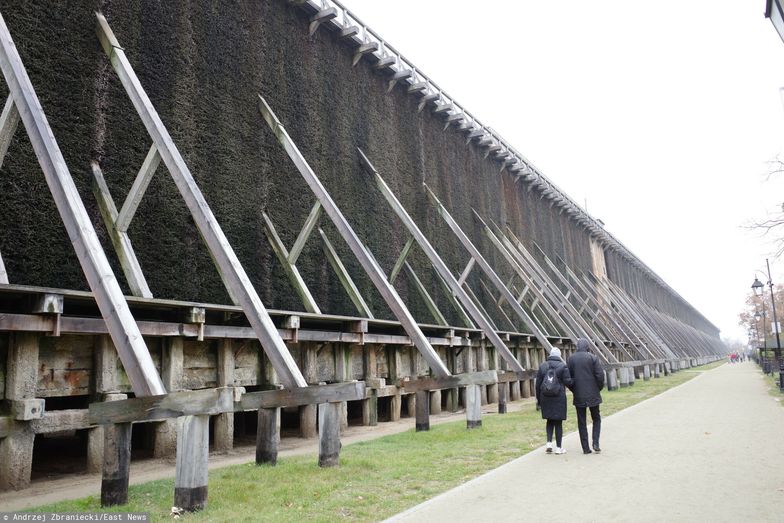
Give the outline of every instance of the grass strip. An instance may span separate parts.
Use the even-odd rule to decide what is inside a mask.
[[[518,411],[502,415],[484,415],[482,428],[467,431],[464,421],[433,425],[430,431],[417,433],[412,430],[346,446],[342,449],[339,468],[320,469],[315,455],[280,458],[276,467],[258,466],[253,463],[225,467],[209,472],[209,506],[202,512],[184,515],[180,519],[197,522],[216,521],[281,522],[378,521],[411,507],[531,451],[544,443],[544,422],[531,402]],[[717,367],[724,362],[717,363],[647,381],[637,380],[633,386],[603,394],[602,415],[606,416],[688,381],[703,371]],[[129,504],[114,508],[111,512],[149,512],[153,521],[170,520],[174,479],[166,479],[129,487]],[[101,511],[99,495],[34,508],[31,512],[64,512]],[[570,407],[565,433],[577,430],[574,410]]]

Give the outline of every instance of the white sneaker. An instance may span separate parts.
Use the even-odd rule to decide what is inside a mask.
[[[565,448],[561,447],[556,447],[554,453],[555,454],[559,455],[564,454],[567,452]]]
[[[546,445],[546,453],[552,453],[553,451],[553,443],[551,442],[547,442]]]

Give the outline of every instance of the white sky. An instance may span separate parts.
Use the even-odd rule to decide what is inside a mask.
[[[588,211],[665,281],[722,330],[722,337],[747,338],[736,321],[755,273],[774,250],[768,240],[741,227],[753,220],[760,220],[784,203],[784,175],[767,181],[768,162],[781,153],[784,142],[784,109],[778,89],[784,85],[784,44],[764,14],[765,0],[662,0],[655,2],[553,0],[394,0],[344,0],[347,7],[479,119],[498,132],[577,202],[587,202]],[[784,284],[784,259],[771,262],[774,284]]]

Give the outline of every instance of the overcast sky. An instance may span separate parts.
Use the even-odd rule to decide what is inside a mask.
[[[784,44],[764,14],[765,0],[662,0],[655,2],[552,0],[425,0],[345,0],[344,4],[480,120],[497,131],[557,185],[606,224],[606,228],[721,330],[724,337],[747,338],[736,319],[757,269],[762,269],[773,248],[768,240],[742,227],[780,208],[784,198],[784,175],[768,180],[769,163],[784,149],[784,107],[778,89],[784,86]],[[784,284],[784,260],[771,260],[774,284]]]

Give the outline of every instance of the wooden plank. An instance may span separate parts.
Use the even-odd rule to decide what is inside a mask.
[[[313,230],[318,223],[321,213],[322,208],[321,203],[317,201],[312,208],[297,238],[296,239],[288,256],[288,260],[290,264],[295,265],[303,249]]]
[[[423,431],[430,431],[430,425],[429,419],[430,413],[430,391],[426,390],[420,390],[415,393],[416,402],[415,411],[415,428],[416,432]]]
[[[209,420],[209,416],[200,415],[198,416],[185,416],[178,419],[177,424],[176,473],[175,479],[174,506],[189,512],[203,510],[207,506],[208,488]]]
[[[470,429],[481,427],[482,423],[481,418],[481,394],[479,385],[471,384],[473,385],[467,385],[465,391],[466,417],[467,428]]]
[[[469,385],[482,385],[493,384],[497,382],[497,372],[493,370],[470,373],[458,374],[443,378],[422,378],[414,380],[404,380],[399,383],[403,393],[415,393],[421,390],[434,390],[449,389]]]
[[[234,411],[234,388],[219,388],[191,391],[175,392],[168,394],[109,402],[95,403],[89,404],[90,422],[94,424],[105,424],[131,422],[152,421],[190,415],[215,414]]]
[[[445,295],[447,299],[458,314],[458,315],[465,326],[471,329],[476,329],[476,326],[471,318],[460,303],[453,294],[448,284],[434,268],[434,270],[436,277],[440,282],[445,291]],[[490,323],[495,329],[495,326],[492,320],[486,313],[480,302],[475,300],[480,309],[485,312],[485,315]],[[466,291],[470,293],[470,288],[466,287]]]
[[[413,235],[407,240],[390,273],[389,280],[390,283],[393,284],[404,264],[413,246],[415,241]]]
[[[449,269],[383,179],[360,149],[358,149],[363,166],[374,178],[379,189],[395,213],[416,241],[440,276],[448,285],[451,292],[480,327],[502,357],[508,361],[513,370],[520,371],[524,370],[520,364],[514,358],[509,350],[497,334],[492,324],[465,292]],[[472,257],[477,257],[473,252]]]
[[[320,310],[315,300],[294,263],[290,261],[291,255],[287,250],[279,236],[269,216],[265,212],[261,212],[267,238],[276,256],[294,289],[302,301],[306,311],[313,313],[320,314]]]
[[[17,128],[21,117],[11,94],[7,99],[4,108],[0,117],[0,169],[2,167],[6,154]]]
[[[260,465],[263,464],[276,465],[280,439],[280,408],[262,408],[258,410],[258,418],[256,448],[256,464]]]
[[[97,32],[102,46],[142,121],[147,131],[152,138],[213,258],[229,293],[237,300],[258,337],[281,381],[288,387],[304,387],[306,383],[273,323],[260,299],[183,159],[139,81],[124,52],[103,15],[96,13],[98,23]]]
[[[341,404],[332,402],[330,403],[322,403],[318,405],[319,453],[318,466],[324,468],[339,466],[339,457],[341,445],[340,438],[340,422]]]
[[[2,255],[0,252],[0,284],[8,284],[9,282],[7,271],[4,264],[2,257]]]
[[[414,284],[416,289],[420,295],[429,311],[438,325],[448,325],[447,321],[437,306],[435,302],[425,288],[421,281],[407,261],[404,265],[411,280]]]
[[[334,224],[391,310],[433,370],[437,376],[448,376],[449,372],[430,345],[409,311],[395,290],[389,283],[382,269],[362,243],[290,137],[264,99],[260,96],[259,109],[265,120],[309,186],[323,206],[326,213]]]
[[[319,227],[319,233],[322,240],[322,247],[329,263],[338,277],[341,284],[359,313],[372,320],[374,317],[369,307],[362,296],[353,280],[323,230]]]
[[[146,157],[123,205],[118,214],[115,224],[116,229],[122,233],[127,232],[129,226],[147,189],[152,178],[161,162],[161,157],[155,144],[153,144],[150,149]]]
[[[290,390],[286,389],[267,391],[250,392],[242,395],[238,410],[256,410],[264,408],[291,407],[306,405],[316,405],[321,403],[362,400],[366,398],[364,381],[314,386]]]
[[[20,58],[4,20],[0,14],[0,66],[42,170],[88,283],[109,329],[135,391],[138,396],[163,393],[163,386],[108,261],[52,132],[42,108]]]
[[[9,435],[14,425],[14,421],[13,418],[5,416],[6,417],[0,417],[0,438],[4,438]]]

